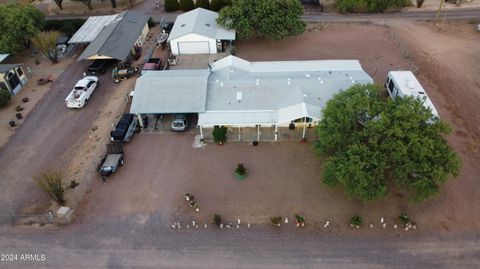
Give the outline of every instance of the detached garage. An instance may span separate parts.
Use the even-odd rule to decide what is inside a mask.
[[[231,30],[227,30],[217,25],[216,20],[218,17],[218,13],[201,8],[196,9],[178,16],[175,22],[168,39],[172,53],[175,55],[188,54],[215,54],[219,52],[223,52],[235,39],[235,32]]]

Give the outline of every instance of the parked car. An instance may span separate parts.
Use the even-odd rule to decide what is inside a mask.
[[[124,163],[124,154],[122,145],[119,143],[110,143],[112,144],[107,144],[107,153],[103,159],[102,160],[99,169],[99,173],[101,174],[103,182],[105,183],[107,177],[108,177],[117,171],[119,167],[123,165]]]
[[[108,66],[109,60],[103,59],[99,60],[96,60],[92,61],[90,65],[87,68],[86,73],[89,75],[96,75],[103,74],[105,73]]]
[[[74,87],[74,88],[66,98],[65,100],[67,108],[80,108],[84,107],[87,103],[92,94],[99,84],[99,79],[95,76],[87,76],[78,81]]]
[[[175,22],[165,22],[162,27],[162,31],[163,29],[166,33],[170,33],[173,27],[174,23]]]
[[[110,135],[111,137],[111,141],[122,142],[128,142],[136,130],[137,132],[138,130],[138,119],[132,114],[126,113],[122,115],[122,116],[118,122],[115,127],[115,130],[111,131]]]
[[[186,114],[175,114],[175,117],[171,125],[171,129],[176,132],[182,132],[186,130],[188,126],[188,123]]]

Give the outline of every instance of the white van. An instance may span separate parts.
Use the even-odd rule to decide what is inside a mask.
[[[403,97],[406,96],[410,96],[417,97],[423,100],[425,106],[431,109],[432,113],[435,117],[439,117],[438,113],[430,99],[421,85],[417,79],[412,72],[408,71],[389,71],[385,85],[385,86],[390,96],[394,101],[397,96]]]

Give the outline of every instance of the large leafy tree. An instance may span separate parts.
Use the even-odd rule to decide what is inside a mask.
[[[44,25],[44,15],[39,10],[32,6],[16,4],[8,4],[6,5],[0,5],[0,51],[4,53],[8,53],[12,54],[22,50],[29,46],[30,38],[36,34]]]
[[[210,9],[210,4],[209,0],[196,0],[195,5],[198,8]]]
[[[166,12],[172,12],[180,9],[180,5],[178,1],[176,0],[165,0],[164,3],[164,8]]]
[[[355,85],[349,89],[338,94],[328,101],[323,111],[323,118],[319,124],[318,129],[319,140],[316,145],[317,150],[323,154],[328,155],[324,175],[324,182],[331,186],[342,185],[349,197],[354,197],[366,201],[378,199],[386,195],[390,186],[396,185],[410,192],[414,201],[421,201],[438,193],[441,187],[449,175],[458,175],[460,167],[460,161],[456,154],[450,147],[444,137],[450,132],[449,126],[437,118],[433,117],[431,110],[424,106],[422,100],[412,97],[398,98],[393,101],[382,96],[380,87],[376,85]]]
[[[210,9],[217,12],[221,10],[223,8],[232,4],[231,0],[211,0],[210,3]]]
[[[179,2],[181,10],[184,11],[189,11],[194,9],[195,8],[195,4],[194,4],[193,0],[180,0]]]
[[[229,29],[234,29],[240,39],[249,39],[254,37],[258,37],[276,40],[303,33],[306,25],[301,19],[303,12],[303,8],[298,0],[233,0],[232,5],[226,7],[221,10],[217,22],[221,25]]]

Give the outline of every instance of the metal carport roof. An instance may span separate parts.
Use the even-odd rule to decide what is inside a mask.
[[[118,14],[113,15],[89,17],[87,20],[73,36],[68,42],[69,44],[82,43],[90,43],[95,40],[97,36],[104,27],[108,25],[116,18]]]
[[[205,111],[206,103],[207,82],[209,74],[209,70],[168,70],[164,71],[146,71],[136,82],[130,113],[147,114],[193,113],[197,113]]]

